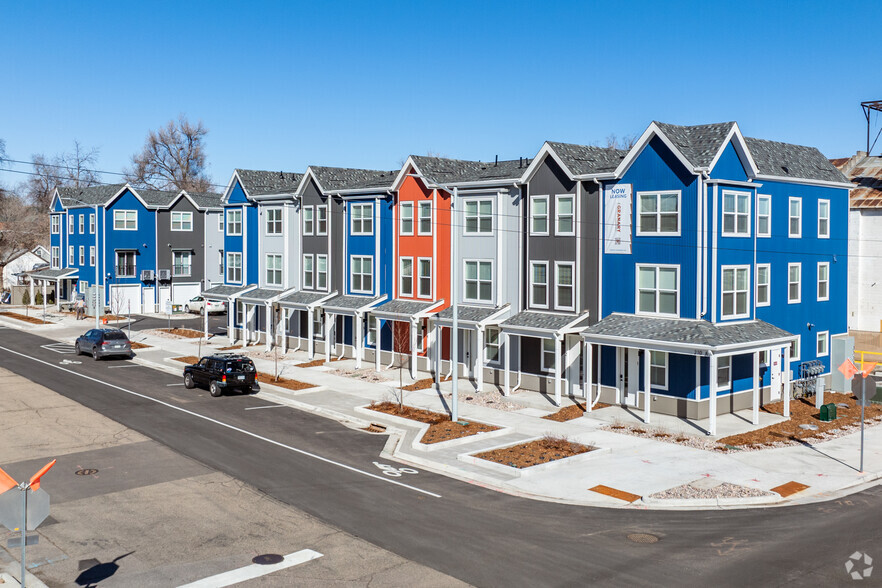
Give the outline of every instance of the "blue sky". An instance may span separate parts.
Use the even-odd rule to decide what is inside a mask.
[[[539,2],[496,2],[109,2],[5,3],[0,41],[0,134],[12,159],[29,159],[32,153],[54,154],[70,148],[74,140],[100,149],[99,168],[119,172],[142,145],[147,132],[182,114],[208,126],[207,149],[213,181],[226,184],[234,167],[300,171],[310,164],[396,169],[407,155],[431,152],[466,159],[507,159],[534,155],[545,139],[585,144],[642,132],[651,120],[690,124],[737,120],[745,135],[817,146],[829,157],[847,156],[865,147],[865,122],[858,103],[882,97],[882,88],[872,64],[879,45],[871,25],[882,21],[882,6],[873,3],[759,2]],[[0,183],[13,184],[26,176],[0,171]]]

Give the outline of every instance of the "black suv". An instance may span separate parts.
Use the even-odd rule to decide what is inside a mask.
[[[83,353],[90,354],[96,360],[109,356],[123,356],[129,358],[133,357],[130,341],[123,331],[115,328],[101,328],[90,330],[76,339],[75,350],[77,355]]]
[[[251,359],[242,355],[232,354],[217,354],[204,357],[196,364],[185,366],[183,374],[185,387],[191,389],[199,385],[208,387],[212,397],[219,397],[226,389],[238,389],[245,393],[259,392],[259,385],[256,381],[257,371]]]

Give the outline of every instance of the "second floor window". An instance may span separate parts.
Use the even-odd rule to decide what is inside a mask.
[[[802,202],[800,198],[796,197],[791,197],[789,200],[789,216],[788,235],[792,238],[800,238],[801,234]]]
[[[680,192],[662,192],[658,193],[639,193],[638,198],[638,215],[639,219],[638,226],[638,234],[652,235],[657,234],[679,234],[680,230],[679,199],[680,201]]]
[[[531,234],[544,235],[548,234],[548,196],[536,196],[531,198],[531,217],[530,230]]]
[[[722,196],[723,200],[722,211],[722,217],[723,223],[722,234],[729,236],[750,236],[750,194],[735,192],[724,192]]]
[[[830,200],[818,200],[818,238],[830,238]]]
[[[770,303],[770,264],[758,264],[756,267],[756,306],[768,306]]]
[[[89,256],[90,262],[88,263],[92,266],[94,266],[96,262],[96,251],[95,246],[90,246],[89,251]]]
[[[371,293],[373,289],[372,279],[373,259],[371,256],[351,256],[351,266],[350,287],[353,292],[362,293]]]
[[[96,218],[94,213],[89,214],[89,230],[90,234],[94,234],[96,231]]]
[[[51,234],[60,234],[60,217],[57,215],[51,215]]]
[[[432,290],[431,259],[422,258],[418,260],[418,296],[424,298],[430,298],[432,295]]]
[[[303,230],[302,228],[303,235],[314,235],[314,207],[310,206],[304,206],[302,210],[302,218]]]
[[[414,235],[413,203],[412,202],[402,202],[399,207],[400,223],[399,231],[401,235]]]
[[[193,212],[177,212],[173,211],[171,214],[171,231],[182,231],[189,232],[193,230]]]
[[[531,306],[542,308],[547,308],[548,304],[547,292],[548,286],[548,266],[547,262],[531,262],[530,279],[530,302]]]
[[[85,247],[83,246],[79,246],[79,265],[85,265]]]
[[[114,213],[114,230],[137,230],[137,212],[133,210],[116,210]]]
[[[278,254],[268,254],[266,257],[266,284],[269,286],[282,286],[282,255]]]
[[[242,210],[228,210],[226,214],[226,225],[227,235],[232,236],[237,236],[242,235]]]
[[[272,208],[266,210],[266,235],[282,235],[282,208]]]
[[[80,234],[85,234],[85,214],[82,214],[78,216],[79,220],[79,225],[78,230]]]
[[[493,274],[491,261],[465,261],[465,281],[464,296],[465,300],[470,301],[491,302],[493,298]]]
[[[359,203],[357,204],[352,204],[350,209],[351,213],[350,232],[354,235],[373,235],[373,205],[369,203]]]
[[[756,226],[757,237],[767,237],[771,236],[771,195],[758,195],[757,198],[757,228]]]
[[[556,222],[555,233],[558,235],[575,235],[575,225],[574,196],[570,195],[557,196],[555,209],[556,213]]]
[[[316,207],[316,235],[323,236],[328,234],[328,205],[320,205]]]
[[[136,273],[136,255],[134,251],[118,251],[116,254],[116,277],[135,277]]]
[[[73,236],[74,232],[74,217],[73,215],[69,213],[68,216],[68,234]]]
[[[55,246],[51,247],[51,266],[54,270],[60,268],[60,248]]]
[[[556,263],[555,305],[560,309],[567,310],[572,310],[575,308],[574,293],[574,264],[570,262],[565,263]]]
[[[400,258],[399,287],[399,295],[402,296],[413,297],[413,258]]]
[[[817,268],[817,301],[825,301],[829,300],[829,262],[819,262]]]
[[[722,311],[721,315],[722,319],[733,318],[744,318],[749,317],[749,269],[745,267],[722,267]]]
[[[316,289],[325,290],[328,288],[328,255],[316,255]]]
[[[69,246],[68,253],[68,265],[69,267],[75,265],[75,259],[74,261],[75,251],[73,246]]]
[[[432,232],[432,202],[428,201],[423,201],[418,203],[418,233],[421,235],[430,235]]]
[[[219,249],[218,254],[218,271],[221,276],[223,276],[224,272],[224,251]]]
[[[788,303],[799,303],[801,300],[801,263],[792,263],[788,265]]]
[[[191,251],[173,251],[173,276],[181,276],[183,277],[191,275]]]
[[[679,312],[678,287],[678,268],[674,267],[646,266],[637,266],[638,293],[637,310],[640,313],[678,316]]]
[[[227,281],[233,283],[242,283],[242,254],[239,252],[229,252],[227,255]]]
[[[493,230],[493,204],[492,200],[473,200],[464,202],[464,234],[492,234]]]
[[[314,289],[314,259],[313,255],[303,255],[303,288],[308,289]]]

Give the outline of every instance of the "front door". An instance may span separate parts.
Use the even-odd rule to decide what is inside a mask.
[[[635,407],[637,406],[637,402],[640,378],[639,361],[639,350],[632,348],[619,348],[619,356],[618,360],[619,372],[619,386],[622,396],[622,404]]]
[[[770,401],[776,401],[781,399],[782,381],[782,355],[780,349],[774,349],[769,351],[771,364],[770,387]]]

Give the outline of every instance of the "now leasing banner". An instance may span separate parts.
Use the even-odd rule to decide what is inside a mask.
[[[612,254],[631,254],[631,218],[632,184],[619,184],[605,189],[605,253]]]

